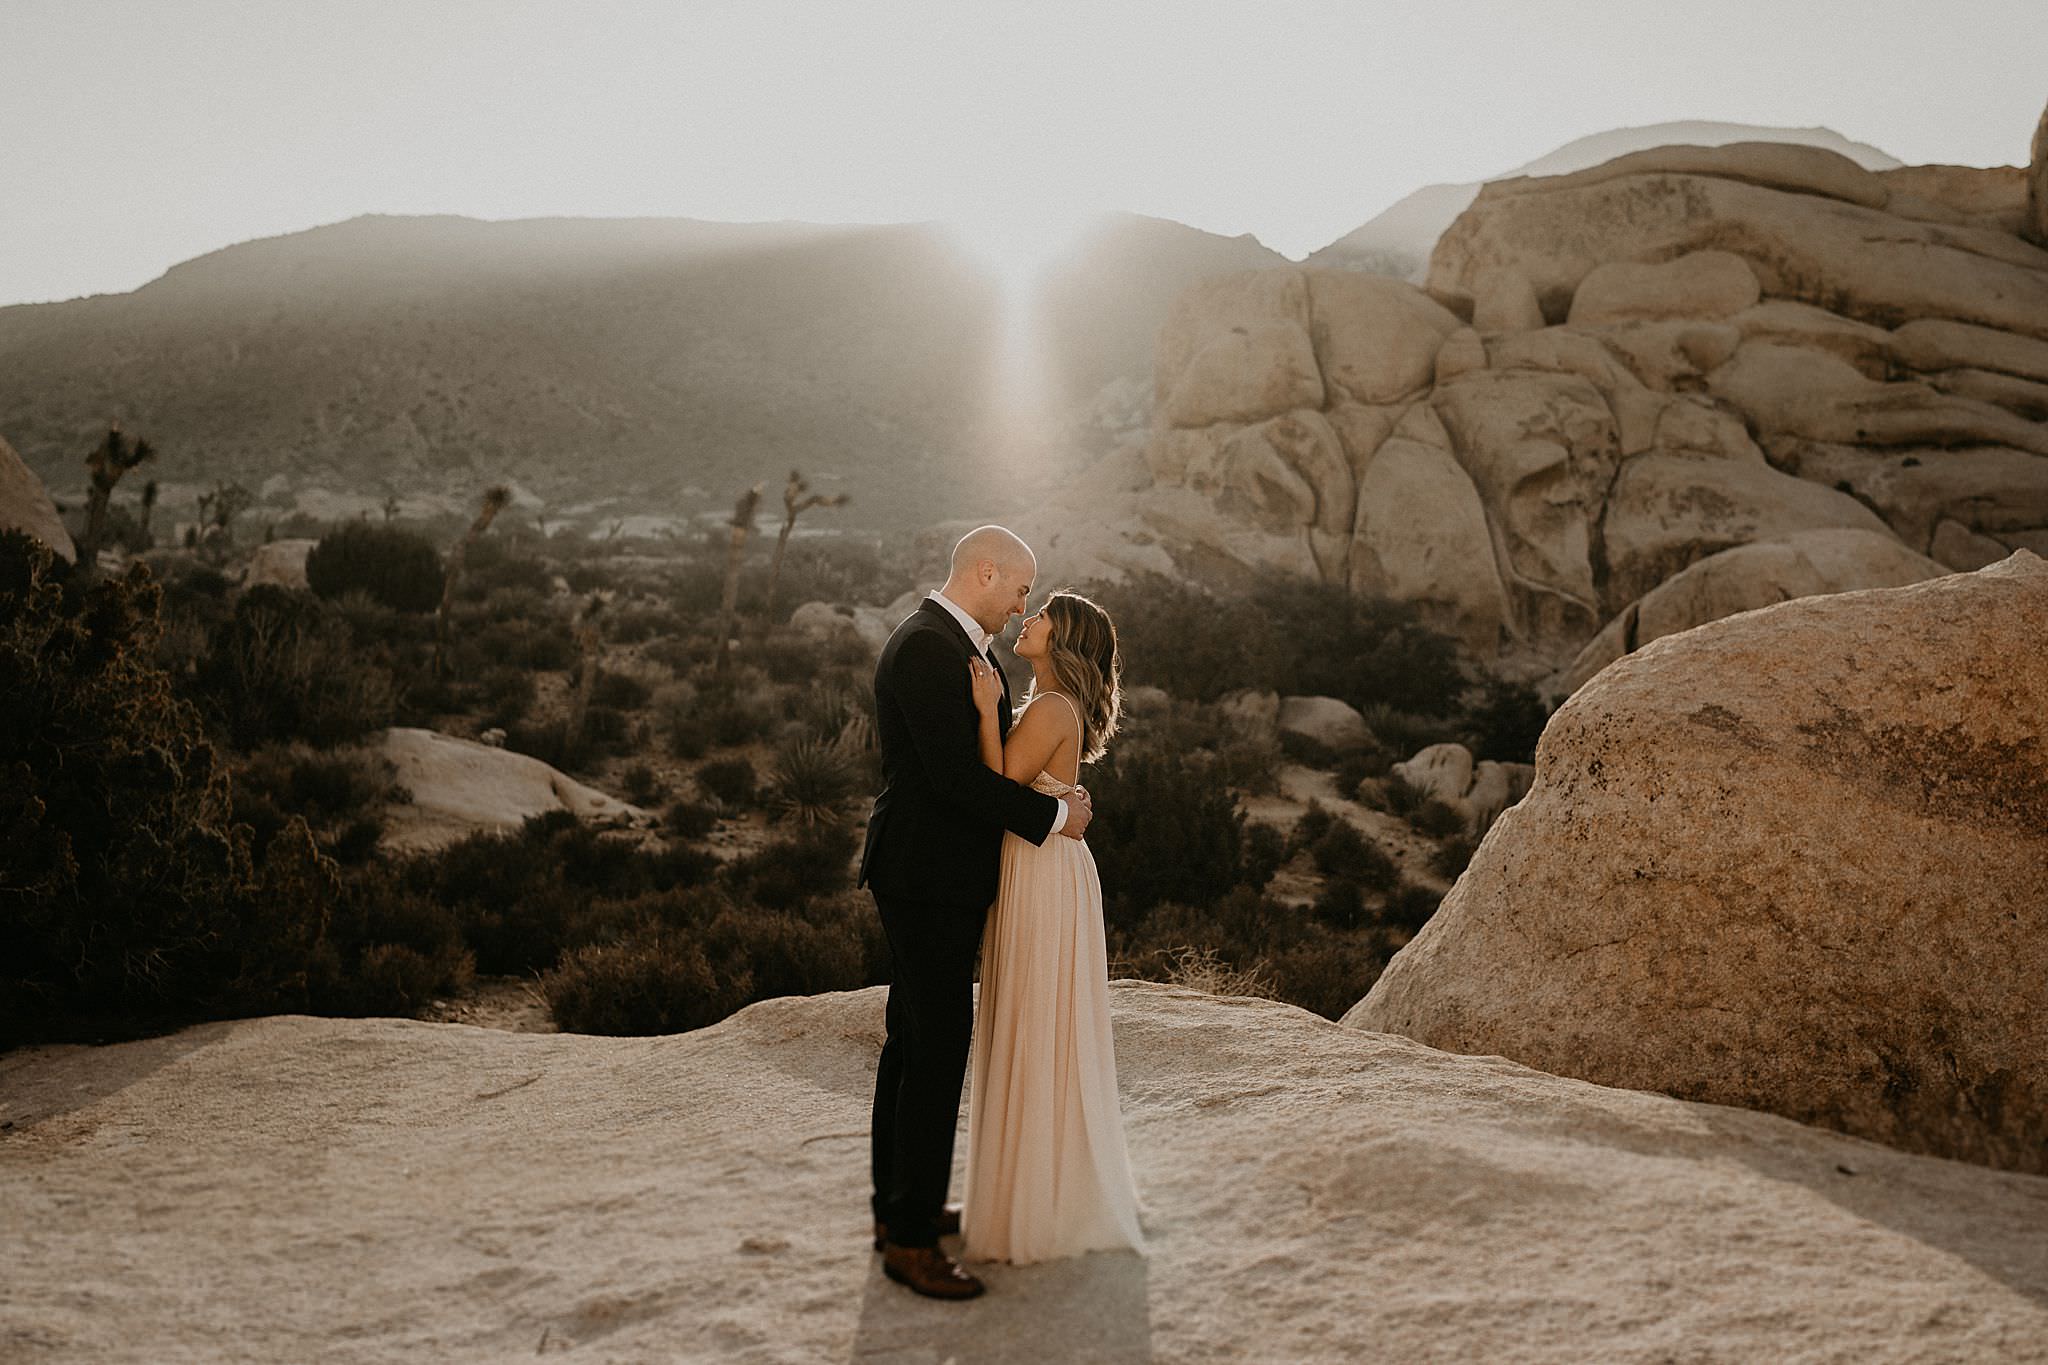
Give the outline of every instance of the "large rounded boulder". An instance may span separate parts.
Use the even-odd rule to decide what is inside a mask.
[[[1769,1111],[1912,1150],[2033,1173],[2048,1172],[2048,654],[2048,562],[2023,550],[1988,568],[1903,586],[1788,601],[1660,639],[1597,674],[1551,719],[1540,744],[1534,789],[1498,821],[1443,906],[1344,1022],[1464,1054],[1499,1054],[1558,1075]]]

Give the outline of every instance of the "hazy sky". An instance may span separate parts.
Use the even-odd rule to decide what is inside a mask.
[[[1098,209],[1123,208],[1259,238],[1297,258],[1339,236],[1422,183],[1491,176],[1591,131],[1687,118],[1831,128],[1911,162],[2021,163],[2048,92],[2048,0],[1515,0],[1084,4],[739,0],[0,0],[0,304],[133,289],[178,261],[228,244],[375,212],[891,221],[949,217],[1030,234]]]

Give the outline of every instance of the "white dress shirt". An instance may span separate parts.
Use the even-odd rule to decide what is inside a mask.
[[[986,659],[988,649],[994,639],[993,635],[982,628],[965,610],[939,590],[933,590],[928,595],[928,600],[934,601],[950,613],[960,625],[978,652]],[[1063,800],[1058,800],[1058,809],[1048,834],[1057,834],[1063,827],[1068,817],[1068,804]]]

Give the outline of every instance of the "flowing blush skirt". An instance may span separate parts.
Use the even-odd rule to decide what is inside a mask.
[[[1052,835],[1040,847],[1007,833],[1002,844],[1000,892],[986,925],[972,1051],[963,1239],[970,1259],[1027,1263],[1097,1250],[1144,1247],[1118,1100],[1100,887],[1092,854],[1081,841]]]

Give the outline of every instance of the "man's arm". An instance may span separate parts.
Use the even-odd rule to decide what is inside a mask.
[[[903,639],[888,667],[891,686],[904,710],[917,757],[933,789],[946,801],[990,813],[1002,826],[1034,844],[1041,844],[1049,834],[1060,804],[1054,798],[1011,781],[983,763],[978,738],[978,714],[972,701],[966,664],[942,636],[922,630]]]

